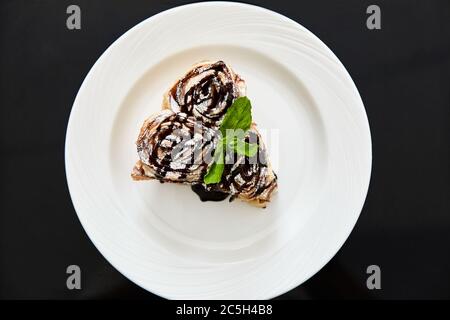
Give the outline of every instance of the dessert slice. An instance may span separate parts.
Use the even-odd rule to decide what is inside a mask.
[[[277,178],[269,162],[266,149],[260,135],[251,120],[251,108],[250,101],[244,97],[246,89],[244,81],[223,61],[207,61],[195,65],[181,78],[177,80],[168,92],[164,95],[162,111],[146,120],[143,125],[136,143],[140,160],[136,164],[132,172],[132,178],[136,180],[156,179],[162,182],[189,183],[202,200],[222,200],[229,196],[231,200],[237,198],[264,208],[277,188]],[[251,154],[235,145],[231,147],[233,141],[226,140],[224,128],[233,128],[235,124],[246,122],[245,131],[241,138],[240,145],[246,145],[256,151]],[[236,112],[238,100],[248,101],[248,106],[243,106],[244,113]],[[225,152],[223,159],[224,163],[217,164],[217,155],[222,148]],[[220,176],[217,170],[220,166]],[[212,180],[210,175],[216,175]]]

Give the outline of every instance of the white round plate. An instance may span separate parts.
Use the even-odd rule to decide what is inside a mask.
[[[336,253],[349,235],[357,220],[366,197],[371,171],[371,141],[369,127],[363,104],[353,81],[335,55],[313,34],[297,23],[277,13],[251,5],[225,2],[205,2],[178,7],[153,16],[131,29],[110,46],[94,65],[80,88],[71,113],[66,136],[66,173],[71,196],[78,216],[90,239],[112,265],[136,284],[160,296],[173,299],[266,299],[276,297],[299,285],[321,269]],[[134,143],[144,119],[161,108],[162,96],[169,86],[193,64],[206,59],[222,59],[246,80],[253,107],[253,118],[262,132],[269,132],[266,138],[271,159],[279,178],[279,190],[267,209],[260,209],[239,201],[202,203],[189,187],[148,181],[135,182],[130,177],[131,170],[138,157]]]

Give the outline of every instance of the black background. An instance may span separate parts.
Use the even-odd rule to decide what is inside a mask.
[[[280,297],[289,299],[306,298],[336,298],[407,299],[450,298],[450,179],[449,175],[450,115],[450,1],[427,1],[393,0],[388,1],[330,0],[299,1],[277,0],[248,2],[285,14],[309,29],[330,47],[346,67],[360,91],[370,122],[373,146],[373,168],[369,193],[358,223],[344,246],[329,264],[304,284]],[[0,219],[0,299],[40,298],[71,299],[134,298],[159,299],[129,281],[112,267],[95,248],[82,229],[72,205],[66,184],[64,166],[64,145],[66,126],[73,101],[86,74],[105,49],[128,29],[146,18],[166,9],[189,2],[181,1],[57,1],[14,1],[0,1],[0,104],[1,108]],[[76,264],[82,268],[82,290],[69,291],[66,287],[66,266]],[[66,7],[74,3],[81,7],[83,29],[71,31],[66,28]],[[382,289],[369,291],[366,287],[366,267],[372,264],[381,266]],[[381,6],[382,30],[366,29],[366,9],[371,3]]]

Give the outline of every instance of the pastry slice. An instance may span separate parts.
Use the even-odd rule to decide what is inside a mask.
[[[205,184],[204,178],[212,164],[212,156],[219,140],[219,128],[227,111],[236,99],[245,95],[246,88],[245,83],[224,61],[206,61],[195,65],[182,77],[176,81],[164,96],[162,110],[145,121],[136,142],[139,159],[132,171],[132,179],[137,180],[157,179],[162,182],[169,182],[189,184],[202,200],[223,200],[230,195],[230,201],[236,198],[243,200],[260,207],[266,207],[277,187],[277,178],[271,167],[263,141],[254,124],[246,134],[245,140],[256,142],[259,152],[252,158],[235,152],[227,153],[227,157],[232,157],[233,161],[225,164],[220,183]]]

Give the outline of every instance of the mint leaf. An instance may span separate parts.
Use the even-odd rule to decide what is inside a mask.
[[[251,104],[250,100],[246,97],[241,97],[236,99],[233,103],[228,109],[220,126],[220,131],[224,137],[227,129],[235,130],[240,129],[246,131],[251,128],[252,121],[251,108]]]
[[[207,172],[203,179],[205,184],[209,184],[220,183],[224,169],[224,154],[226,150],[231,149],[238,154],[249,157],[256,155],[258,148],[258,144],[251,144],[244,141],[245,135],[250,128],[252,123],[251,104],[250,100],[246,97],[241,97],[236,99],[228,109],[219,128],[220,130],[221,136],[214,151],[213,162],[209,167]],[[227,143],[228,139],[232,143]]]
[[[217,144],[216,148],[214,151],[214,155],[213,157],[214,161],[210,167],[209,167],[207,172],[205,176],[204,177],[204,183],[207,184],[211,184],[218,183],[222,180],[221,179],[224,169],[224,153],[225,141],[224,139],[220,139]]]

